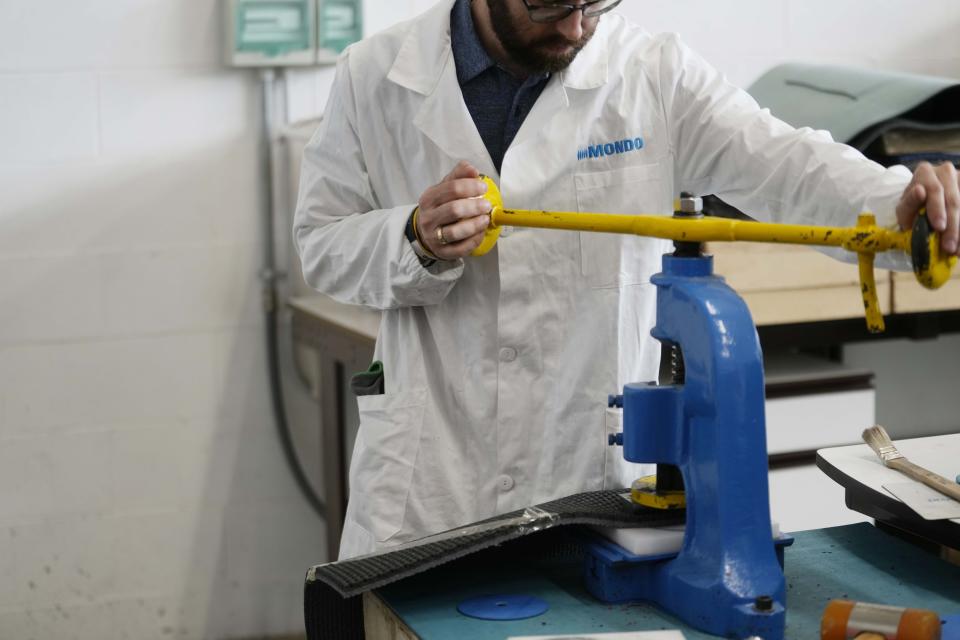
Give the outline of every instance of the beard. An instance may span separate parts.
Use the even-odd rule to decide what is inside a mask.
[[[487,0],[492,27],[496,36],[511,60],[532,74],[553,73],[565,70],[594,34],[595,29],[585,29],[581,38],[577,41],[571,41],[559,34],[530,41],[526,40],[517,27],[517,18],[511,15],[506,0]],[[562,46],[573,47],[568,52],[558,53],[550,48],[558,48]]]

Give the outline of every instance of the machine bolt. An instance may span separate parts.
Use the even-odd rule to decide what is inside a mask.
[[[688,192],[682,192],[680,196],[680,208],[678,213],[698,217],[702,214],[703,206],[703,199]]]
[[[772,597],[768,595],[762,595],[755,598],[754,606],[757,611],[766,612],[772,611],[774,602]]]
[[[681,206],[680,211],[685,214],[693,215],[697,215],[701,213],[703,208],[703,203],[701,197],[690,197],[681,199]]]
[[[623,396],[619,395],[609,394],[608,397],[608,407],[612,407],[623,408]]]
[[[622,446],[623,442],[623,433],[617,433],[615,434],[608,434],[608,446]]]

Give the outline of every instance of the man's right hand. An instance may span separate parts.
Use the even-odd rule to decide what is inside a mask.
[[[468,255],[482,242],[485,230],[489,223],[490,203],[482,196],[486,191],[486,186],[479,178],[480,172],[466,161],[460,161],[440,183],[425,190],[419,199],[417,219],[418,232],[421,243],[433,254],[442,260],[454,260]]]

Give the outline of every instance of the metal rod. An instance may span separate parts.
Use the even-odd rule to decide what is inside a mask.
[[[691,242],[754,242],[838,246],[851,251],[875,253],[897,249],[910,253],[911,231],[895,231],[877,226],[873,223],[857,227],[835,227],[770,223],[713,218],[689,220],[648,214],[624,215],[597,213],[567,212],[495,208],[491,215],[491,224],[495,226],[513,226],[628,234]]]

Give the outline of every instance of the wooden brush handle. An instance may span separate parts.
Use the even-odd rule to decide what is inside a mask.
[[[915,464],[904,458],[897,458],[886,462],[886,466],[893,468],[955,500],[960,502],[960,485],[950,481],[943,477]]]

